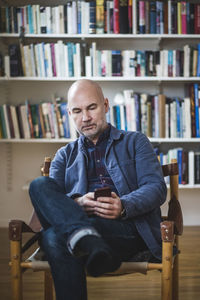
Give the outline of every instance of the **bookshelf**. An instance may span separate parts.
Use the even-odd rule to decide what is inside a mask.
[[[91,76],[90,78],[95,81],[102,82],[106,81],[107,82],[154,82],[158,83],[167,82],[199,82],[200,78],[198,77],[147,77],[143,76],[139,77],[126,77],[122,76],[118,77],[111,76],[113,77],[95,77]],[[67,77],[69,78],[63,77],[50,77],[52,78],[44,77],[0,77],[0,81],[48,81],[46,82],[57,81],[66,82],[66,80],[72,82],[86,77]]]
[[[50,38],[54,39],[63,38],[70,39],[68,38],[79,39],[129,39],[150,39],[161,40],[168,39],[166,40],[173,39],[187,39],[185,40],[193,39],[197,39],[199,38],[199,34],[25,34],[24,33],[23,38],[34,38],[41,39],[39,38],[46,39]],[[16,33],[0,33],[0,38],[21,38],[20,34]]]
[[[17,197],[16,202],[10,214],[5,202],[0,201],[0,205],[5,209],[5,218],[0,212],[0,225],[6,223],[11,213],[12,217],[28,215],[31,209],[27,194],[21,191],[21,187],[29,180],[39,175],[39,168],[43,160],[44,156],[53,156],[56,150],[61,146],[72,141],[72,139],[0,139],[0,148],[2,175],[0,175],[1,184],[3,188],[2,196],[8,203],[11,203],[11,198]],[[54,43],[59,40],[77,42],[96,42],[99,49],[118,49],[122,50],[131,49],[139,50],[144,49],[148,49],[153,51],[167,49],[176,49],[187,44],[195,46],[200,42],[200,34],[135,34],[131,33],[127,34],[70,34],[66,33],[50,34],[32,34],[26,33],[22,36],[18,33],[0,33],[0,51],[4,54],[8,54],[8,46],[12,43],[17,43],[22,38],[24,44],[28,45],[32,43],[50,42]],[[70,77],[20,77],[2,76],[0,79],[0,104],[15,104],[15,106],[29,98],[31,103],[38,103],[43,100],[51,100],[54,93],[61,97],[66,97],[66,91],[71,83],[81,78],[76,76]],[[114,97],[117,92],[121,92],[125,89],[133,89],[140,93],[145,91],[151,94],[163,93],[170,96],[178,96],[183,97],[185,93],[185,85],[189,83],[200,83],[200,77],[195,77],[139,76],[131,77],[119,76],[108,76],[104,77],[96,76],[90,78],[99,82],[112,105]],[[149,138],[153,145],[158,145],[164,150],[180,146],[189,150],[194,149],[196,152],[200,150],[199,146],[200,138]],[[188,194],[192,202],[199,207],[197,203],[198,196],[199,184],[192,185],[188,184],[186,185],[180,185],[181,193],[184,193],[183,197],[185,212],[190,211],[187,201]],[[18,3],[21,5],[27,5],[27,1],[6,1],[12,5]],[[41,5],[55,5],[55,1],[43,1]],[[193,224],[192,217],[189,213],[188,224]],[[24,211],[21,212],[17,207],[24,206]],[[65,4],[66,1],[56,1],[56,3]],[[34,4],[34,0],[29,2]],[[199,1],[191,1],[197,3]]]

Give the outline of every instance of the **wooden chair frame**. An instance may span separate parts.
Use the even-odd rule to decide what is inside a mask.
[[[180,253],[178,240],[178,236],[182,234],[183,228],[183,224],[181,207],[178,198],[178,165],[175,159],[171,164],[162,166],[163,176],[170,176],[170,197],[168,215],[161,224],[162,248],[162,263],[140,262],[123,262],[118,270],[110,275],[116,275],[136,272],[145,273],[151,270],[157,270],[161,271],[161,300],[179,300],[178,290],[179,292],[179,253]],[[35,271],[44,271],[44,296],[45,300],[53,300],[53,282],[49,266],[47,261],[29,261],[23,259],[24,254],[38,239],[40,226],[37,217],[34,213],[29,226],[21,220],[11,220],[9,224],[10,254],[11,279],[12,293],[12,300],[23,300],[22,281],[22,276],[25,270],[32,269]],[[49,175],[50,158],[46,158],[43,170],[44,177]],[[23,236],[25,232],[31,232],[35,235],[22,246]],[[178,253],[173,258],[173,246],[176,246]]]

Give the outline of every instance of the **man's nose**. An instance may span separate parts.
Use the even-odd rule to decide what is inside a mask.
[[[83,111],[82,117],[82,121],[87,121],[91,119],[91,117],[89,113],[90,112],[85,111],[84,113]]]

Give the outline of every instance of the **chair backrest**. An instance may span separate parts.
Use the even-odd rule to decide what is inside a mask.
[[[166,165],[162,165],[163,177],[169,176],[170,178],[170,196],[168,213],[167,220],[175,222],[174,223],[174,233],[177,235],[181,235],[183,231],[183,220],[181,207],[178,198],[178,165],[176,160],[172,160],[172,162],[171,163]],[[29,225],[32,229],[32,230],[36,232],[40,231],[41,227],[41,225],[39,221],[35,212],[34,211],[30,220]],[[49,176],[49,171],[51,162],[51,158],[49,157],[45,157],[44,164],[42,168],[41,167],[41,172],[43,176]]]

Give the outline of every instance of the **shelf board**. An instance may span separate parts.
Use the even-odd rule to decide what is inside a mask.
[[[177,82],[181,81],[188,82],[196,82],[200,81],[200,77],[128,77],[118,76],[115,76],[111,77],[0,77],[0,81],[44,81],[48,82],[48,81],[52,82],[52,81],[56,82],[69,81],[75,81],[81,79],[87,78],[91,79],[95,81],[122,81],[126,82],[130,81],[132,82],[136,81],[136,82],[140,81],[147,82],[170,82]]]
[[[149,140],[153,143],[178,143],[176,142],[181,143],[187,143],[194,142],[194,143],[198,142],[198,143],[200,142],[200,138],[151,138],[150,136]]]
[[[62,143],[60,144],[65,143],[63,144],[69,143],[75,140],[72,139],[63,138],[57,139],[52,139],[54,138],[50,139],[41,138],[29,139],[17,139],[13,138],[11,139],[0,139],[0,143]]]
[[[200,39],[200,34],[26,34],[25,33],[24,38],[54,38],[58,39],[62,38],[85,39],[100,39],[104,38],[121,39],[184,39],[193,39],[195,38]],[[15,33],[2,33],[1,32],[0,37],[9,38],[19,38],[21,34]]]
[[[31,139],[18,139],[13,138],[9,139],[0,139],[0,143],[69,143],[75,140],[72,139],[68,139],[64,138],[56,139],[52,138],[52,139],[39,138]],[[149,140],[153,143],[192,143],[190,142],[196,143],[200,143],[200,138],[149,138]]]
[[[179,184],[179,189],[200,189],[200,184],[196,184],[192,185],[188,184],[185,185]]]

